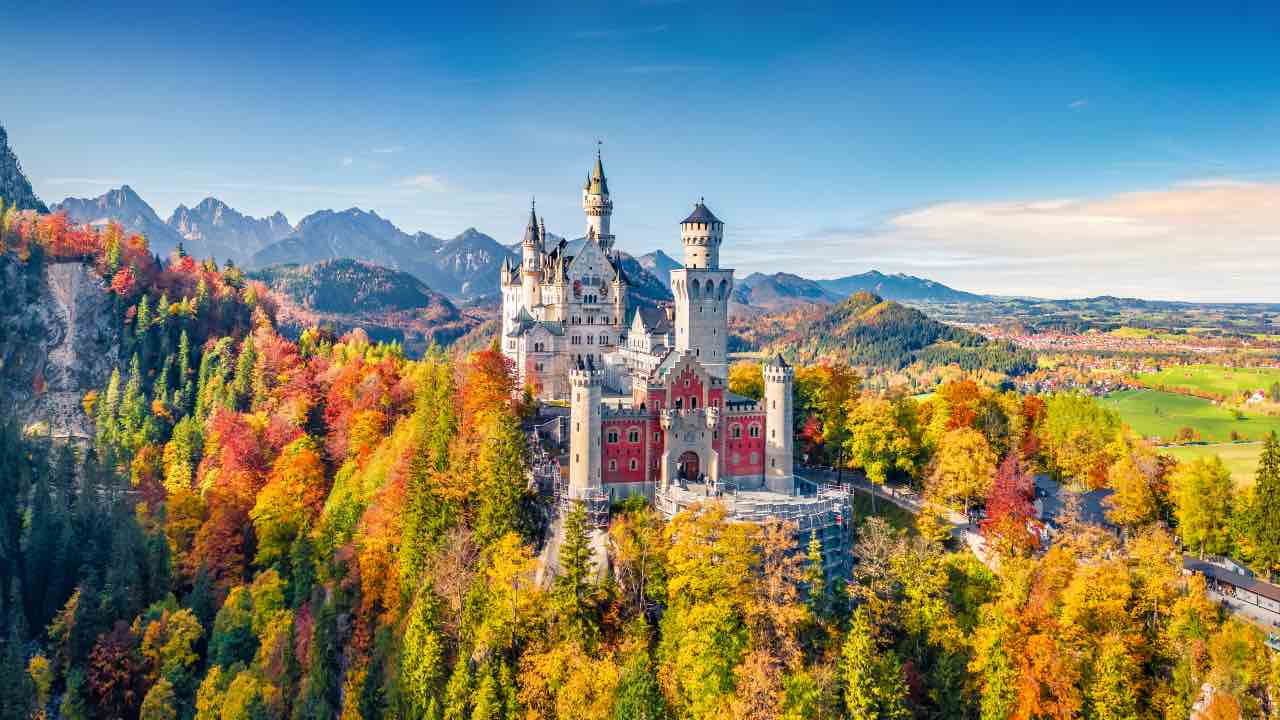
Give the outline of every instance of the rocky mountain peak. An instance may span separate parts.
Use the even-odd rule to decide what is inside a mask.
[[[0,125],[0,197],[9,205],[15,205],[22,210],[36,210],[40,212],[48,212],[47,206],[36,197],[30,182],[23,172],[17,157],[8,144],[8,137],[4,127]]]

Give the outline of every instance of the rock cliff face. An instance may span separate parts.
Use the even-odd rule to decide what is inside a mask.
[[[0,198],[4,199],[7,205],[15,205],[22,210],[36,210],[40,212],[47,212],[47,207],[35,195],[29,181],[23,172],[18,159],[8,144],[7,132],[0,125]]]
[[[0,256],[0,298],[6,311],[0,318],[0,414],[12,413],[29,432],[47,432],[55,438],[92,439],[95,426],[81,406],[86,392],[106,386],[118,358],[120,343],[119,331],[113,317],[113,299],[92,269],[80,263],[50,263],[40,270]]]

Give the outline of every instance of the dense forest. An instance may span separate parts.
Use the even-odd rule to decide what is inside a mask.
[[[838,459],[874,482],[906,481],[922,489],[930,506],[917,523],[895,526],[876,516],[853,518],[856,564],[851,581],[824,578],[817,543],[797,542],[793,527],[732,523],[715,503],[666,520],[639,502],[617,507],[607,529],[607,557],[594,556],[584,512],[569,513],[557,568],[542,568],[539,556],[550,509],[529,484],[522,419],[531,411],[500,352],[407,359],[399,347],[309,329],[293,341],[278,333],[267,289],[238,272],[178,254],[158,260],[140,237],[68,226],[59,216],[0,213],[2,249],[35,273],[42,262],[89,262],[114,296],[123,339],[118,373],[82,403],[96,423],[95,438],[83,446],[53,442],[7,421],[0,436],[0,533],[0,718],[424,718],[450,720],[537,718],[1186,718],[1205,692],[1211,717],[1275,717],[1280,667],[1256,629],[1225,616],[1196,579],[1182,576],[1179,549],[1201,525],[1184,470],[1163,462],[1086,397],[1026,397],[964,381],[947,384],[927,401],[869,394],[847,362],[809,363],[796,370],[797,444],[812,458]],[[1114,486],[1120,535],[1068,519],[1050,544],[1032,530],[1028,477],[1038,470],[1084,487]],[[1221,532],[1271,572],[1280,566],[1280,541],[1270,529],[1280,507],[1280,449],[1272,445],[1272,461]],[[990,565],[949,544],[938,516],[971,503],[986,505]],[[759,379],[735,367],[733,387],[748,394]]]

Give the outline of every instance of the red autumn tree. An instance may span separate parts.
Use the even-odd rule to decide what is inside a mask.
[[[111,631],[100,636],[90,654],[87,680],[97,702],[97,707],[103,717],[121,718],[133,716],[142,700],[144,669],[142,659],[137,648],[137,639],[126,622],[118,620]]]
[[[1034,505],[1034,484],[1032,478],[1024,472],[1016,453],[1011,452],[1000,465],[986,501],[987,518],[981,524],[982,531],[990,544],[1000,552],[1008,554],[1021,554],[1033,551],[1039,543],[1027,524],[1036,517]]]

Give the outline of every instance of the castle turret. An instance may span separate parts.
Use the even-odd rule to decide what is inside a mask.
[[[790,494],[794,489],[793,454],[794,421],[793,416],[793,390],[794,370],[778,355],[763,366],[765,387],[764,398],[766,414],[766,438],[764,460],[764,481],[769,490]]]
[[[705,205],[701,198],[689,216],[681,224],[681,235],[684,248],[684,266],[688,268],[719,269],[719,250],[723,237],[723,224]]]
[[[541,238],[538,220],[536,214],[536,207],[531,202],[531,212],[522,242],[522,265],[521,269],[522,287],[522,305],[528,310],[538,304],[537,295],[541,280]]]
[[[685,249],[685,265],[671,272],[671,287],[675,302],[675,350],[691,352],[711,375],[724,379],[727,375],[727,310],[733,284],[733,269],[720,269],[718,254],[723,235],[723,224],[700,199],[692,212],[681,224],[681,234]]]
[[[602,372],[595,367],[590,355],[586,355],[585,363],[581,361],[569,372],[571,409],[570,418],[570,458],[569,493],[571,498],[583,500],[601,492],[601,394]]]
[[[611,232],[610,223],[613,206],[602,164],[601,152],[598,146],[595,164],[584,185],[582,205],[587,217],[588,228],[587,237],[594,236],[602,249],[607,253],[611,251],[615,239]]]
[[[615,274],[612,283],[612,292],[614,320],[613,324],[619,327],[625,327],[627,314],[627,283],[621,271],[621,258],[614,257]]]

